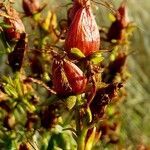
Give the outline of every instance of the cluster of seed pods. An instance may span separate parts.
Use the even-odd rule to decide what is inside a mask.
[[[73,48],[77,48],[86,56],[88,56],[99,50],[100,46],[100,36],[98,27],[91,9],[90,1],[88,0],[73,0],[73,5],[70,9],[68,13],[68,26],[69,26],[65,42],[65,50],[70,57],[71,55],[71,49]],[[55,90],[59,93],[69,93],[78,94],[84,92],[86,88],[87,79],[86,78],[82,71],[74,64],[70,61],[54,59],[53,67],[52,72],[54,86]],[[67,84],[63,83],[67,80]],[[60,74],[59,77],[61,78],[58,78],[58,74]],[[63,78],[62,74],[64,74]]]

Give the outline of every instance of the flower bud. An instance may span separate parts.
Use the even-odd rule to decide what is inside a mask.
[[[19,15],[16,11],[16,10],[11,7],[7,7],[9,8],[6,8],[7,14],[8,14],[10,18],[8,18],[4,17],[4,22],[11,27],[7,28],[5,28],[4,31],[5,36],[7,41],[10,42],[18,41],[19,40],[22,33],[25,33],[25,29],[22,21],[19,17]]]
[[[99,50],[100,46],[100,36],[97,24],[91,10],[90,5],[86,5],[85,7],[82,6],[76,13],[69,28],[66,39],[65,44],[65,48],[68,53],[70,53],[71,48],[76,48],[80,49],[85,56],[87,56],[93,53],[98,50]]]
[[[23,0],[22,4],[23,6],[24,11],[27,16],[30,16],[36,13],[40,10],[40,5],[39,0]]]
[[[64,59],[62,60],[63,59],[54,58],[52,66],[52,80],[54,88],[57,93],[61,95],[74,94],[78,94],[83,93],[86,87],[87,80],[83,73],[76,65],[69,61]]]

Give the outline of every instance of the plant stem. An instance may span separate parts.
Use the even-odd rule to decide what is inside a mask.
[[[81,130],[80,120],[81,122],[80,117],[80,113],[78,107],[75,111],[75,117],[76,125],[77,137],[78,135],[77,142],[77,150],[85,150],[85,139],[87,134],[88,128],[84,126],[84,123],[82,128]]]
[[[80,116],[79,109],[77,107],[75,111],[75,116],[76,128],[77,136],[81,133],[80,122]]]
[[[77,140],[77,150],[85,150],[85,141],[88,129],[89,128],[84,127],[81,132],[80,135]]]

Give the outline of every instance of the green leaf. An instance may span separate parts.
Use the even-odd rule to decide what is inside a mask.
[[[87,111],[87,116],[88,122],[91,122],[92,120],[92,114],[90,108],[88,106]]]
[[[113,22],[116,20],[116,17],[111,13],[108,14],[109,19]]]
[[[69,96],[66,100],[65,102],[67,106],[68,109],[70,110],[75,106],[77,98],[75,97],[77,96]]]
[[[6,84],[8,85],[4,86],[4,89],[5,91],[8,95],[14,97],[12,98],[17,98],[18,96],[18,94],[14,88],[15,87],[10,86],[12,85]]]
[[[33,17],[35,21],[39,21],[41,17],[41,13],[37,13],[33,15]]]
[[[83,95],[86,96],[83,94],[79,94],[78,96],[77,94],[77,101],[76,105],[79,106],[83,105],[84,104],[86,100],[84,96],[83,98]]]
[[[94,64],[98,64],[103,61],[104,57],[102,56],[101,52],[97,52],[95,53],[91,56],[90,61]]]
[[[9,53],[13,51],[13,46],[11,47],[8,43],[3,32],[0,32],[0,39],[5,49],[6,50],[0,53]]]
[[[80,49],[76,48],[72,48],[71,51],[71,53],[75,56],[79,58],[85,58],[85,56],[81,51]]]
[[[113,61],[114,61],[116,57],[114,53],[113,52],[110,56],[110,60]]]
[[[137,28],[136,24],[131,22],[131,23],[128,24],[125,30],[126,30],[126,34],[127,36],[131,36],[132,35],[134,30]]]
[[[85,147],[86,150],[91,150],[93,146],[95,139],[96,131],[96,127],[94,126],[92,131],[88,138],[86,145],[86,149]]]
[[[107,112],[109,116],[113,116],[113,113],[114,115],[116,108],[115,110],[115,106],[111,105],[110,104],[107,108]]]
[[[74,150],[76,149],[76,144],[73,138],[72,139],[72,135],[70,131],[62,131],[64,132],[57,133],[53,133],[48,143],[48,145],[47,150],[71,150],[69,149]]]
[[[23,99],[23,103],[25,104],[28,111],[30,112],[34,112],[36,109],[36,108],[33,104],[29,103],[27,99]]]
[[[5,29],[10,28],[12,26],[10,25],[9,25],[3,22],[0,22],[0,27],[4,28]]]
[[[4,81],[4,88],[6,93],[10,96],[14,98],[22,97],[23,95],[23,86],[21,81],[18,75],[19,75],[18,72],[15,76],[15,78],[13,78],[9,76],[7,77],[8,76],[4,76],[2,77]]]

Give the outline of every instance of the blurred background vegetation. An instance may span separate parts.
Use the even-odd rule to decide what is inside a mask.
[[[123,103],[120,105],[122,125],[121,132],[121,140],[123,144],[128,149],[134,149],[140,144],[144,144],[148,145],[150,142],[150,84],[150,49],[150,24],[149,26],[150,20],[150,14],[149,12],[150,8],[150,4],[149,0],[128,0],[128,11],[130,20],[136,23],[137,28],[132,39],[131,48],[132,53],[128,56],[128,65],[131,76],[126,85],[127,91],[127,96]],[[66,13],[67,9],[66,7],[59,7],[61,6],[71,2],[72,1],[66,0],[44,0],[41,2],[48,2],[49,6],[45,9],[50,9],[56,12],[58,16],[58,20],[62,18],[66,17]],[[108,17],[109,10],[99,4],[99,9],[94,12],[97,14],[96,19],[100,26],[109,26],[111,22]],[[4,64],[5,59],[5,55],[0,55],[0,74],[5,73],[6,74],[10,71],[4,71],[5,65]],[[15,6],[19,12],[24,12],[21,8],[21,0],[16,0]],[[120,5],[121,0],[107,0],[108,2],[111,1],[116,7]],[[107,147],[106,149],[115,149],[110,146],[111,148]],[[3,49],[2,45],[0,43],[0,48]],[[96,0],[99,1],[101,0]]]
[[[130,56],[129,55],[128,64],[129,68],[132,76],[128,82],[127,87],[128,94],[126,100],[123,104],[121,109],[123,113],[122,114],[123,127],[122,130],[122,137],[125,141],[126,138],[126,144],[128,145],[132,145],[131,147],[133,148],[135,143],[136,144],[145,143],[149,144],[150,142],[150,123],[149,125],[150,118],[149,113],[150,115],[150,66],[149,68],[150,62],[150,48],[149,50],[150,44],[150,27],[148,24],[150,16],[149,12],[150,6],[150,4],[148,0],[139,1],[135,0],[130,0],[129,2],[128,0],[129,11],[129,15],[130,19],[134,21],[137,25],[137,29],[135,33],[134,34],[132,46],[131,48],[135,53]]]

